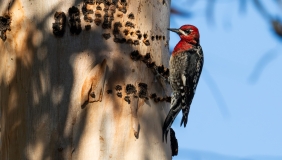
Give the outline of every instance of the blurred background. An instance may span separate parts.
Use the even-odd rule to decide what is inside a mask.
[[[221,159],[226,160],[236,160],[240,159],[253,160],[282,160],[282,97],[281,93],[282,89],[282,17],[282,0],[172,0],[171,19],[170,28],[178,28],[184,24],[192,24],[198,27],[200,32],[200,42],[204,52],[205,60],[203,71],[198,86],[190,111],[188,124],[186,128],[180,127],[180,122],[182,114],[179,114],[172,127],[175,130],[178,141],[179,149],[178,156],[173,157],[174,160],[185,160],[189,159],[196,160],[217,160]],[[180,39],[175,33],[170,33],[170,51]]]

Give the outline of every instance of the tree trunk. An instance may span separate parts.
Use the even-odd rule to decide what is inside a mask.
[[[156,78],[152,69],[162,65],[167,66],[169,54],[168,49],[168,35],[170,0],[163,3],[163,0],[97,0],[92,4],[92,0],[78,1],[60,0],[37,1],[25,0],[15,0],[10,2],[0,1],[0,14],[10,28],[1,28],[0,50],[1,120],[1,159],[69,159],[171,159],[170,139],[167,143],[162,142],[162,125],[169,108],[164,97],[170,94],[168,85]],[[63,11],[66,17],[66,23],[64,23],[64,16]],[[10,16],[11,24],[7,23]]]

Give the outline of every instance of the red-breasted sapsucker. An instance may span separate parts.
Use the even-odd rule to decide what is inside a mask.
[[[204,61],[203,52],[199,42],[199,31],[195,26],[191,25],[184,25],[177,29],[167,29],[178,34],[181,39],[175,47],[170,58],[169,65],[169,81],[173,91],[171,99],[171,105],[170,110],[167,116],[163,125],[163,140],[166,139],[167,141],[167,135],[174,120],[182,108],[183,116],[180,125],[181,127],[183,123],[185,128],[188,120],[188,115],[190,108],[196,89],[201,73]]]

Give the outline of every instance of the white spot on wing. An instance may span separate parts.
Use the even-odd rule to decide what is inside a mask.
[[[184,86],[186,86],[186,77],[183,73],[181,76],[182,80]]]

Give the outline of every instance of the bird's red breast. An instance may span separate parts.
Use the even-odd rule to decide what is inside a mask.
[[[181,39],[175,47],[172,53],[172,56],[174,56],[178,54],[179,53],[192,49],[194,45],[191,44],[186,42],[187,41],[182,40]]]

